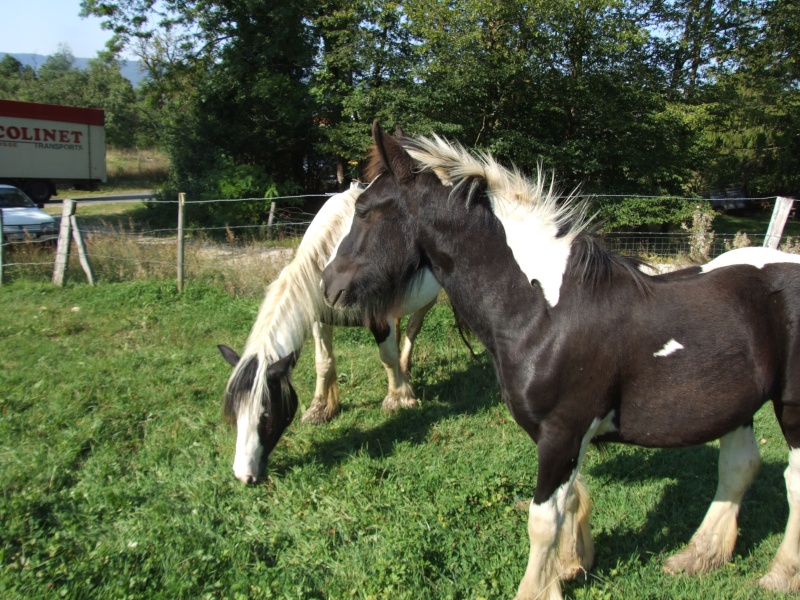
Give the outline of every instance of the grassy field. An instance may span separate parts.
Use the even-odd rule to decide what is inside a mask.
[[[231,296],[218,285],[191,283],[183,295],[176,294],[174,281],[138,281],[62,288],[21,280],[0,288],[0,390],[0,595],[4,598],[343,598],[484,599],[513,597],[527,560],[527,509],[537,470],[535,446],[510,417],[501,400],[491,364],[483,354],[472,360],[453,328],[447,305],[436,306],[419,337],[414,379],[422,409],[386,415],[380,408],[386,382],[373,342],[363,329],[336,330],[336,354],[344,405],[342,415],[327,427],[293,424],[275,451],[266,483],[246,488],[231,475],[235,432],[220,420],[220,401],[229,370],[214,346],[224,342],[240,350],[258,309],[258,296]],[[616,446],[589,451],[585,472],[595,504],[596,567],[586,582],[566,584],[570,598],[767,598],[756,585],[777,548],[788,515],[782,475],[787,450],[768,406],[755,421],[764,464],[745,501],[740,521],[741,534],[732,563],[707,576],[673,578],[660,571],[664,558],[685,544],[701,520],[715,489],[717,449],[712,445],[686,450],[656,451]],[[293,376],[302,404],[307,406],[313,389],[313,350],[308,347]]]

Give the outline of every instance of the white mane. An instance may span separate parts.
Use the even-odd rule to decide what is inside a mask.
[[[507,242],[518,264],[529,280],[539,281],[549,305],[553,306],[558,302],[561,283],[573,240],[588,226],[587,204],[575,200],[574,193],[564,197],[557,191],[553,178],[548,179],[539,166],[535,180],[526,179],[516,168],[512,170],[503,167],[488,153],[472,153],[435,135],[434,138],[418,137],[405,144],[408,152],[422,167],[435,173],[444,185],[458,187],[478,178],[486,182],[488,196],[495,214],[504,226]]]
[[[331,320],[344,320],[349,316],[342,311],[331,311],[325,303],[320,285],[321,273],[339,242],[349,229],[353,217],[355,202],[361,191],[355,182],[348,191],[336,195],[327,200],[310,225],[292,261],[282,270],[277,279],[268,286],[266,294],[239,361],[228,382],[228,391],[239,389],[242,368],[254,357],[258,359],[258,367],[252,389],[248,390],[249,399],[246,403],[254,418],[258,418],[261,409],[260,400],[266,392],[267,368],[279,359],[301,350],[314,322],[324,314]]]

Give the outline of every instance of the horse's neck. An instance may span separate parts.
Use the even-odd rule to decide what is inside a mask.
[[[320,210],[309,227],[292,261],[269,287],[246,345],[245,353],[262,353],[269,362],[286,356],[295,351],[299,352],[311,331],[314,321],[323,316],[331,316],[331,312],[325,304],[319,284],[322,269],[347,228],[352,217],[354,203],[360,191],[352,190],[330,199]],[[328,319],[333,323],[336,319]]]
[[[317,286],[313,285],[315,269],[301,272],[298,268],[291,269],[294,263],[283,271],[279,277],[269,288],[245,347],[245,354],[263,353],[266,359],[273,361],[286,356],[292,352],[299,352],[310,332],[314,321],[319,313],[323,301]],[[320,278],[317,272],[316,279]]]
[[[548,307],[547,298],[539,282],[532,283],[516,261],[512,250],[507,243],[505,232],[498,220],[475,209],[468,209],[463,223],[459,223],[459,235],[431,235],[427,252],[435,276],[442,285],[459,315],[495,357],[504,350],[519,343],[519,333],[546,320]],[[549,258],[542,255],[541,260],[545,261]]]

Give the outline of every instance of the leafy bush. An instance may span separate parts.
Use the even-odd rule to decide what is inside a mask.
[[[695,200],[667,197],[632,197],[620,198],[599,196],[595,201],[595,206],[605,231],[667,231],[679,229],[685,223],[692,223],[695,211],[699,210],[705,214],[712,215],[713,211],[708,201],[700,199]]]

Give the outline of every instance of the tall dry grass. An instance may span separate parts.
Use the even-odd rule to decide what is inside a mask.
[[[254,239],[239,240],[234,237],[227,243],[214,242],[204,232],[196,232],[184,245],[184,277],[186,282],[197,281],[212,282],[223,287],[228,293],[238,296],[260,296],[266,285],[277,277],[280,271],[292,258],[298,241],[293,243],[285,239],[276,244]],[[178,244],[176,236],[155,236],[137,231],[133,224],[126,226],[105,223],[101,229],[82,232],[90,265],[98,282],[114,282],[138,280],[164,280],[177,279],[177,264]],[[56,245],[30,242],[5,246],[4,256],[4,281],[9,282],[22,279],[40,281],[50,281],[54,269]],[[87,281],[80,263],[77,249],[72,242],[67,271],[67,281]]]

